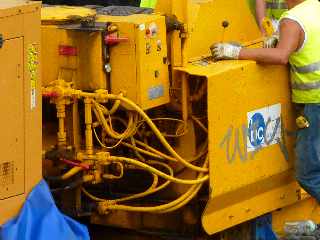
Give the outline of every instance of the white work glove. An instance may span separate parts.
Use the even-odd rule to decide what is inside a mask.
[[[242,47],[240,45],[232,43],[217,43],[215,44],[214,44],[210,47],[211,53],[215,61],[216,60],[228,60],[237,59],[239,58],[239,54]]]
[[[277,45],[279,40],[279,36],[275,34],[269,37],[266,37],[263,43],[263,47],[266,48],[275,48]]]

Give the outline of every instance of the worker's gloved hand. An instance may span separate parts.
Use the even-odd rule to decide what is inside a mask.
[[[277,45],[279,40],[279,36],[275,34],[269,37],[266,37],[263,43],[263,47],[266,48],[275,48]]]
[[[216,60],[228,60],[237,59],[239,58],[239,54],[242,47],[238,44],[234,43],[217,43],[215,44],[214,44],[210,47],[211,53],[215,61]]]

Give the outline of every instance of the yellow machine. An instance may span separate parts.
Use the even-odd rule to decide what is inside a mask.
[[[310,213],[314,204],[300,189],[294,179],[293,168],[294,120],[290,97],[287,67],[260,65],[252,61],[229,61],[213,62],[210,58],[209,49],[212,42],[235,41],[246,46],[259,47],[261,36],[245,0],[159,0],[154,15],[113,16],[98,14],[91,9],[64,7],[42,8],[42,38],[44,118],[43,141],[45,156],[45,176],[53,187],[59,189],[57,201],[61,208],[74,215],[90,214],[92,223],[138,229],[159,229],[180,230],[201,222],[204,229],[210,236],[262,215],[281,209],[274,216],[274,228],[278,230],[284,220],[291,220],[299,215],[288,216],[286,207],[303,210],[306,218],[317,218]]]
[[[39,182],[41,178],[41,106],[40,55],[40,4],[23,1],[9,1],[4,0],[0,2],[0,61],[1,65],[0,80],[0,94],[2,98],[0,105],[1,111],[1,137],[0,180],[0,224],[17,214],[31,188]]]

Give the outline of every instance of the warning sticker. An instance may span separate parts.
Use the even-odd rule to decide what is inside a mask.
[[[30,93],[31,99],[30,105],[31,103],[31,110],[35,108],[36,106],[36,92],[37,78],[38,64],[39,66],[38,57],[38,52],[36,48],[35,44],[30,44],[27,49],[27,59],[28,69],[30,76],[30,87],[31,91]]]
[[[281,136],[281,104],[276,104],[271,106],[270,106],[249,112],[247,113],[248,125],[247,147],[247,151],[251,152],[261,148],[267,147],[271,145],[277,144],[280,140]]]

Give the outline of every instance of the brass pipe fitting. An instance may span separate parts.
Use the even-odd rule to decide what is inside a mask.
[[[59,147],[66,147],[66,139],[65,122],[66,113],[65,110],[66,108],[63,99],[60,99],[56,104],[57,115],[59,127],[58,128],[57,138]]]

